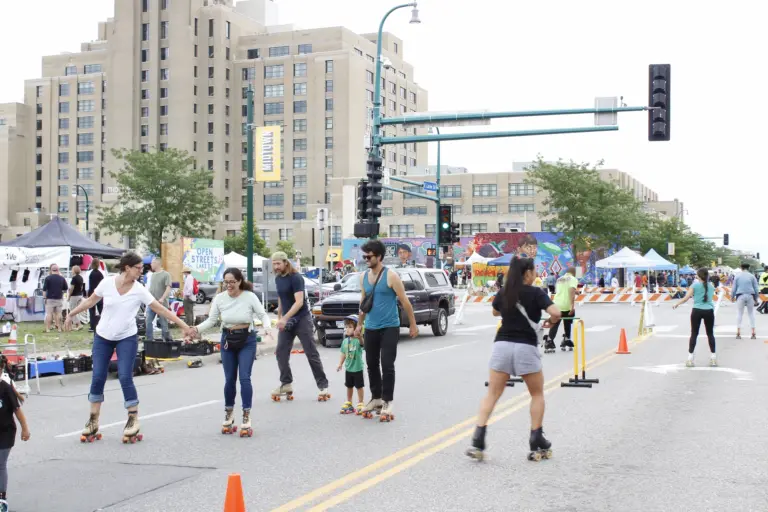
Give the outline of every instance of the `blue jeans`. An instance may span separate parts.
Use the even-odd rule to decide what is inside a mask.
[[[151,308],[147,307],[146,310],[146,336],[149,341],[154,341],[154,321],[156,316],[162,332],[162,341],[172,341],[172,337],[170,335],[168,321],[164,318],[156,314]]]
[[[118,376],[124,396],[124,404],[126,408],[137,406],[139,402],[136,389],[133,380],[134,365],[138,348],[138,340],[136,335],[120,340],[113,341],[104,338],[94,333],[94,341],[92,349],[93,367],[92,380],[88,400],[92,403],[99,403],[104,401],[104,389],[108,374],[110,360],[115,350],[117,351],[117,358]]]
[[[252,332],[248,337],[245,345],[239,349],[235,349],[225,348],[225,334],[222,332],[221,343],[221,356],[225,379],[224,394],[226,408],[233,408],[235,404],[235,400],[237,392],[236,387],[236,382],[239,372],[239,378],[242,398],[241,399],[243,409],[251,409],[252,405],[253,390],[251,380],[252,367],[256,356],[256,333]]]

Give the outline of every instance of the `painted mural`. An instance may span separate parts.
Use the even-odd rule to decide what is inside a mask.
[[[537,272],[544,280],[551,272],[559,276],[570,266],[577,266],[577,276],[586,283],[592,283],[595,279],[595,267],[596,255],[589,251],[574,255],[569,245],[561,242],[559,233],[536,232],[534,233],[481,233],[468,237],[461,237],[459,243],[450,248],[447,255],[440,252],[441,260],[448,266],[467,259],[475,252],[486,258],[498,258],[510,253],[535,259]],[[387,250],[385,265],[417,264],[432,267],[434,263],[433,257],[427,256],[427,249],[434,247],[434,238],[382,238]],[[360,248],[365,241],[360,239],[345,239],[343,245],[343,258],[353,261],[359,268],[364,265]],[[474,284],[481,285],[490,280],[495,280],[499,271],[506,271],[506,267],[487,267],[482,276],[473,276]]]

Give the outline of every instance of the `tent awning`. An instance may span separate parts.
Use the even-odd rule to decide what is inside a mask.
[[[39,248],[44,247],[69,247],[72,254],[87,254],[102,257],[120,257],[126,251],[123,249],[110,247],[91,240],[57,217],[54,217],[46,224],[26,234],[4,243],[0,243],[0,246],[9,247]]]
[[[653,248],[646,253],[645,258],[653,262],[654,266],[653,269],[657,271],[664,270],[675,270],[679,267],[675,264],[670,262],[657,253]],[[649,267],[637,266],[639,267],[629,269],[632,270],[647,270]]]
[[[595,264],[597,268],[621,268],[626,269],[631,268],[654,269],[654,262],[636,253],[627,247],[625,247],[610,257],[597,261]]]

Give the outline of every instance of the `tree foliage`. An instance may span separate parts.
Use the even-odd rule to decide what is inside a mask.
[[[213,224],[223,205],[212,193],[209,186],[213,179],[213,171],[194,168],[195,160],[184,151],[170,148],[162,152],[143,153],[136,150],[113,150],[113,155],[122,161],[122,169],[117,172],[109,171],[110,176],[118,183],[118,197],[115,204],[99,207],[99,227],[102,232],[120,234],[134,238],[155,254],[159,254],[164,240],[173,240],[181,236],[194,237],[206,236]]]
[[[280,251],[285,253],[289,260],[295,260],[296,254],[297,252],[292,241],[288,240],[279,240],[276,245],[276,251]]]
[[[247,248],[247,222],[243,221],[240,232],[234,235],[224,237],[224,248],[226,253],[233,252],[246,256]],[[253,243],[254,253],[266,258],[270,257],[271,252],[263,238],[259,235],[255,222],[253,228]]]

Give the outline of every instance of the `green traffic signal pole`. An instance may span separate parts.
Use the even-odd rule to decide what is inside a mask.
[[[247,178],[247,219],[246,223],[247,235],[247,248],[246,252],[247,260],[247,280],[253,283],[253,263],[254,241],[253,233],[254,223],[253,199],[254,191],[254,137],[253,133],[254,113],[254,107],[253,103],[254,95],[253,83],[249,83],[247,91]]]
[[[85,215],[86,229],[86,233],[89,237],[89,202],[87,190],[83,186],[79,184],[74,185],[76,191],[74,195],[75,199],[76,199],[78,195],[77,190],[82,190],[85,197]],[[77,199],[76,201],[75,209],[77,212]]]
[[[436,214],[435,237],[435,254],[436,268],[441,268],[442,266],[439,254],[440,219],[440,188],[441,166],[441,143],[438,139],[437,144],[437,156],[436,179]],[[440,135],[439,127],[434,127],[437,134]]]

